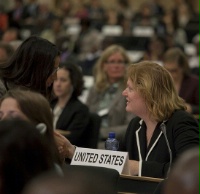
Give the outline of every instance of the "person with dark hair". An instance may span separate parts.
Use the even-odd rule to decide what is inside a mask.
[[[168,49],[164,55],[163,61],[164,65],[164,66],[170,73],[173,79],[175,86],[176,89],[180,97],[181,97],[185,100],[188,112],[194,114],[199,114],[199,77],[191,74],[189,66],[187,57],[181,49],[174,47],[175,48]]]
[[[66,137],[74,144],[78,146],[83,146],[84,140],[82,137],[86,129],[89,122],[89,110],[87,106],[81,102],[78,98],[81,94],[83,89],[83,76],[81,71],[78,66],[69,63],[65,63],[60,66],[60,68],[57,72],[57,78],[54,82],[53,87],[53,91],[56,97],[51,103],[51,106],[53,110],[54,120],[54,128],[70,132]]]
[[[52,156],[52,151],[47,140],[44,135],[39,132],[33,124],[28,121],[22,120],[16,118],[14,119],[7,119],[0,122],[0,176],[0,194],[20,194],[26,184],[34,178],[39,175],[46,172],[54,169],[54,160]]]
[[[13,89],[11,90],[10,90],[1,98],[0,103],[0,120],[2,120],[12,118],[19,118],[28,121],[36,126],[36,125],[45,126],[43,127],[47,129],[42,129],[40,130],[45,130],[44,135],[44,140],[45,138],[48,142],[49,147],[53,150],[55,163],[61,164],[61,160],[58,151],[54,137],[53,126],[53,120],[52,113],[50,108],[49,103],[45,98],[45,97],[38,93],[30,91],[25,91],[17,89]]]
[[[51,98],[52,86],[54,79],[56,79],[56,73],[59,65],[60,59],[60,52],[55,45],[44,39],[36,36],[31,36],[22,43],[15,52],[10,59],[4,68],[0,68],[0,98],[4,93],[10,89],[18,87],[21,88],[36,91],[42,94],[49,99]]]

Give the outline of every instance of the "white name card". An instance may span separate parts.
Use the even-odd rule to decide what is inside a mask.
[[[128,161],[128,153],[126,152],[113,151],[107,150],[93,149],[83,148],[77,147],[71,162],[71,165],[77,165],[94,166],[105,167],[115,169],[120,173],[118,174],[129,174]]]

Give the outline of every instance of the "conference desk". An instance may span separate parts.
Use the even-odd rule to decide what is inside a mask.
[[[124,174],[120,175],[120,179],[118,185],[118,194],[131,194],[135,193],[140,194],[153,194],[153,193],[157,186],[163,179],[158,178],[146,177],[139,177],[137,176],[123,175]]]

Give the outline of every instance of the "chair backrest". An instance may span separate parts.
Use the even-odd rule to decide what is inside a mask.
[[[90,120],[87,128],[82,138],[84,139],[84,145],[82,147],[88,148],[92,148],[96,149],[98,144],[99,135],[101,124],[101,118],[98,114],[94,113],[90,113]]]
[[[108,168],[100,167],[88,166],[66,165],[63,169],[63,176],[61,176],[55,171],[45,173],[40,176],[35,178],[34,180],[27,184],[22,194],[117,194],[117,187],[120,175],[117,170]]]
[[[75,193],[74,187],[78,187],[75,189],[78,189],[82,192],[77,192],[77,193],[98,194],[117,194],[118,184],[118,183],[120,176],[118,171],[117,170],[103,167],[87,166],[69,165],[64,169],[64,174],[65,178],[68,183],[69,187],[71,186],[71,193]]]

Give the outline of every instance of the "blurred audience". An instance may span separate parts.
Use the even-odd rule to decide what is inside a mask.
[[[34,24],[35,21],[38,15],[39,11],[39,5],[37,1],[38,0],[28,0],[26,4],[24,6],[22,16],[23,20],[23,24],[26,25],[30,25]]]
[[[60,63],[65,63],[69,61],[74,64],[78,64],[78,59],[76,55],[73,51],[74,47],[74,43],[70,36],[66,35],[62,36],[63,35],[56,37],[55,44],[57,48],[58,48],[61,53],[60,58]]]
[[[34,31],[32,32],[36,31],[35,33],[39,34],[46,29],[51,28],[52,28],[51,23],[52,19],[53,21],[55,17],[55,15],[51,9],[50,10],[50,6],[48,2],[40,2],[39,4],[37,18],[36,22],[37,30],[34,30],[34,27],[33,29]]]
[[[192,41],[195,47],[195,52],[193,56],[189,57],[189,66],[191,69],[192,73],[197,74],[195,75],[199,76],[199,34],[196,34],[193,38],[193,40]]]
[[[178,1],[174,3],[176,3],[176,8],[174,10],[175,16],[178,23],[178,26],[184,29],[192,17],[192,14],[190,9],[185,0],[179,0],[179,3]]]
[[[132,20],[133,24],[133,26],[155,26],[156,22],[155,24],[155,19],[153,13],[153,11],[151,5],[148,1],[144,1],[146,2],[141,3],[138,11],[134,16]]]
[[[70,0],[59,0],[61,1],[57,1],[55,2],[56,6],[56,12],[55,10],[56,15],[63,18],[63,20],[68,18],[72,17],[72,13],[73,9],[72,1]]]
[[[8,43],[0,42],[0,66],[4,66],[7,61],[8,61],[13,54],[14,52],[14,48]]]
[[[54,18],[50,21],[50,25],[49,27],[44,29],[40,34],[40,38],[41,37],[48,40],[49,41],[55,44],[56,43],[56,39],[65,35],[66,35],[65,29],[64,28],[62,24],[62,19],[60,18]]]
[[[178,23],[176,16],[175,18],[175,13],[171,10],[166,10],[162,18],[160,26],[162,23],[164,30],[164,37],[167,33],[168,34],[172,36],[174,41],[176,45],[181,46],[183,47],[187,42],[187,35],[184,29],[179,26]]]
[[[9,23],[8,19],[9,19],[7,14],[3,5],[0,4],[0,36],[2,36],[3,32],[9,27]]]
[[[14,0],[14,4],[11,10],[9,10],[8,14],[9,22],[9,26],[11,27],[15,27],[19,29],[21,28],[22,23],[23,11],[24,7],[23,0]]]
[[[187,57],[186,56],[182,50],[178,48],[172,48],[168,50],[167,50],[164,56],[163,60],[164,66],[170,73],[171,74],[174,81],[175,87],[180,97],[181,97],[185,100],[188,112],[194,114],[199,114],[199,80],[198,76],[192,75],[190,72],[190,70]]]
[[[20,40],[19,29],[12,27],[11,28],[7,28],[3,33],[2,36],[1,41],[8,43],[12,42],[13,41]]]
[[[87,7],[88,11],[88,18],[89,18],[91,22],[91,26],[96,29],[101,30],[101,29],[104,24],[105,14],[105,10],[103,6],[101,1],[97,0],[92,0],[88,3]]]
[[[100,32],[96,29],[92,27],[91,26],[91,20],[86,18],[82,18],[80,22],[81,29],[77,40],[75,42],[74,52],[77,54],[78,59],[78,63],[81,68],[84,75],[92,75],[92,71],[95,63],[96,61],[99,57],[101,53],[101,45],[103,38]]]
[[[148,44],[147,45],[147,49],[144,54],[144,55],[141,60],[149,60],[157,62],[161,62],[163,59],[164,52],[165,52],[167,48],[166,47],[166,42],[164,38],[160,36],[153,36],[150,40]]]

